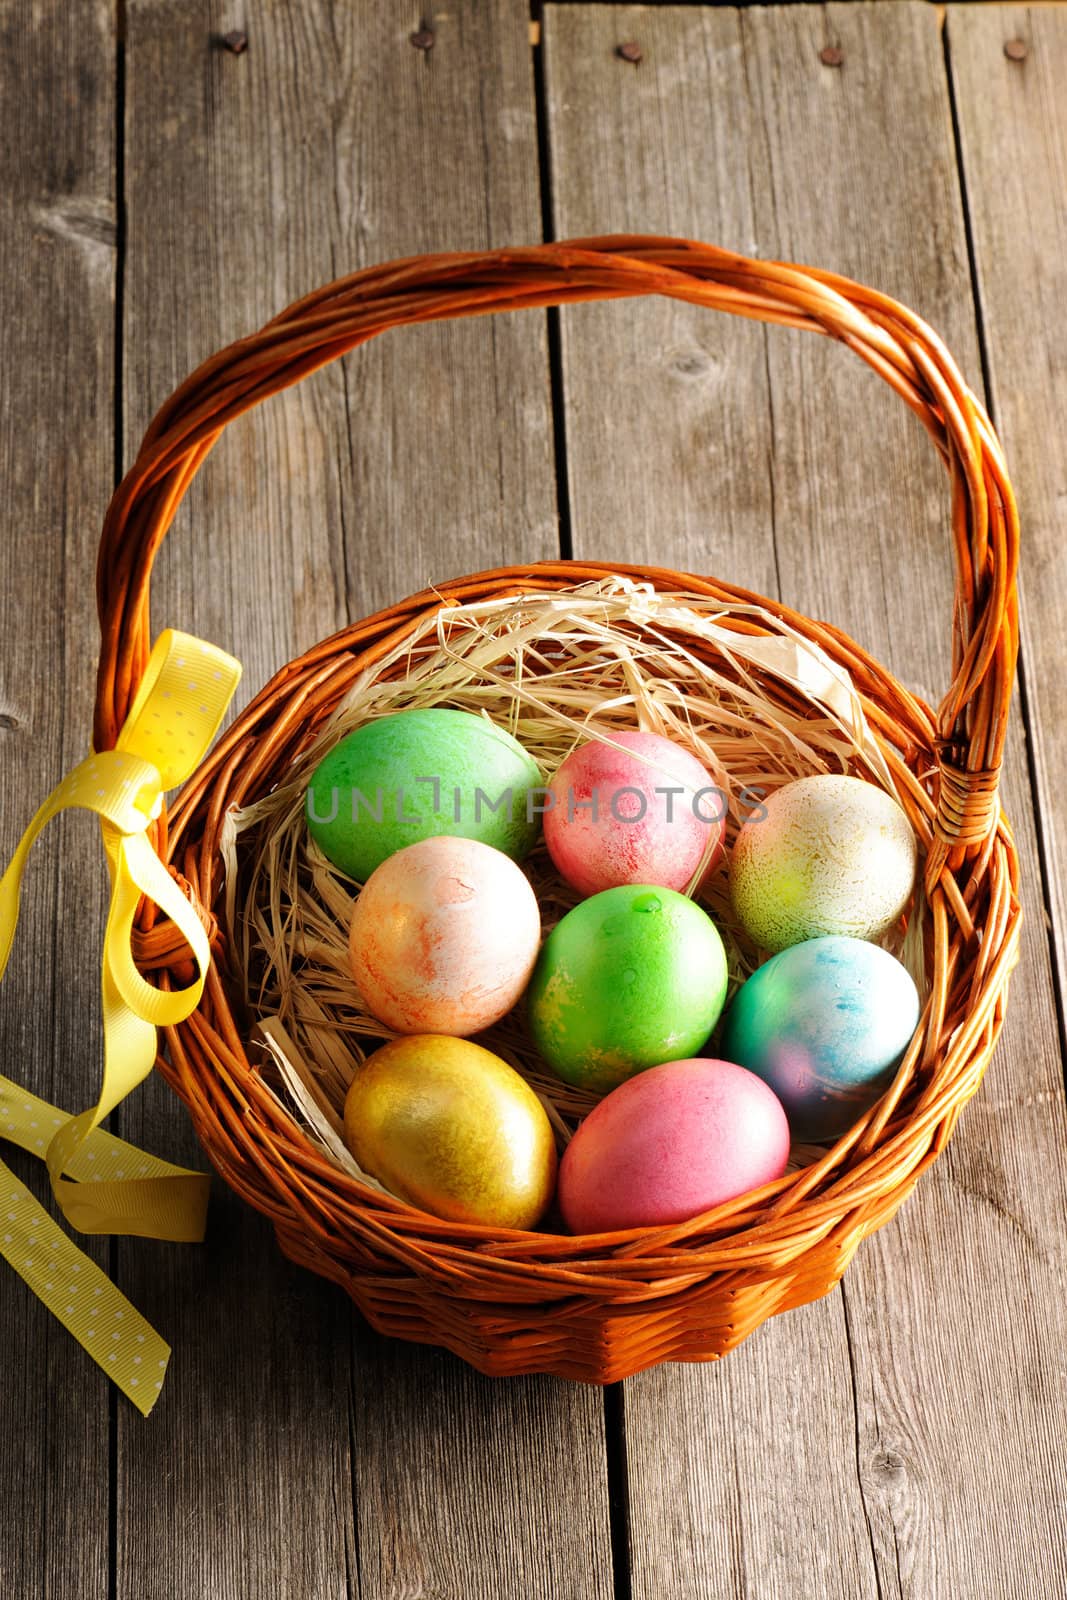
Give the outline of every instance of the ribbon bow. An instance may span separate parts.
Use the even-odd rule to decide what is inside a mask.
[[[97,1105],[73,1117],[0,1077],[0,1136],[45,1159],[57,1205],[69,1223],[84,1234],[128,1234],[189,1243],[203,1238],[210,1178],[157,1159],[100,1130],[99,1124],[149,1074],[156,1059],[157,1028],[183,1021],[199,1004],[211,953],[200,918],[152,848],[146,829],[161,814],[164,794],[190,775],[210,746],[240,677],[240,664],[212,645],[170,629],[158,638],[133,705],[113,750],[91,754],[66,776],[33,817],[0,883],[0,977],[6,968],[17,922],[22,872],[31,847],[46,823],[66,807],[81,807],[99,814],[112,888],[103,955],[104,1066]],[[23,1184],[0,1162],[0,1253],[146,1416],[159,1396],[171,1350],[86,1254],[78,1249]],[[156,989],[138,973],[130,947],[134,918],[142,895],[152,901],[179,929],[194,952],[197,981],[176,993]]]

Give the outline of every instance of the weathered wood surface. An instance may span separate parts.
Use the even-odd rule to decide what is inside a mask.
[[[717,1370],[664,1370],[628,1382],[624,1401],[635,1597],[741,1594],[1055,1596],[1065,1585],[1063,1459],[1054,1419],[1064,1411],[1064,1112],[1031,805],[1018,721],[1004,793],[1022,852],[1029,918],[1010,1024],[988,1080],[948,1152],[895,1223],[862,1249],[841,1293],[768,1326]],[[932,7],[900,4],[763,9],[548,7],[546,15],[547,81],[556,234],[635,230],[687,232],[758,253],[817,262],[874,283],[913,305],[943,332],[977,386],[980,367],[942,45]],[[847,628],[923,692],[934,697],[946,682],[950,608],[946,488],[926,439],[894,396],[837,347],[810,337],[725,324],[689,306],[633,304],[570,309],[562,318],[568,476],[576,554],[658,559],[759,585]],[[614,54],[620,40],[634,40],[644,53],[636,69]],[[827,43],[842,49],[843,65],[828,69],[818,55]]]
[[[36,805],[87,748],[96,644],[92,576],[101,510],[112,484],[113,300],[115,278],[114,85],[113,6],[106,0],[83,4],[77,28],[56,12],[30,20],[20,0],[0,0],[0,547],[0,859],[5,865]],[[0,1593],[35,1600],[107,1594],[109,1393],[80,1349],[4,1264],[0,1275]],[[19,934],[0,996],[0,1071],[54,1102],[80,1110],[95,1062],[99,1023],[97,970],[106,902],[98,868],[98,831],[89,817],[67,815],[50,826],[28,870]],[[0,1158],[43,1200],[49,1187],[42,1164],[1,1143]],[[108,1243],[96,1242],[89,1253],[106,1266]]]
[[[205,1594],[272,1600],[277,1596],[596,1596],[612,1582],[600,1395],[544,1380],[494,1386],[447,1357],[380,1341],[357,1321],[342,1295],[282,1262],[269,1231],[218,1187],[206,1253],[122,1242],[122,1281],[146,1313],[175,1335],[173,1374],[153,1426],[119,1411],[118,1594],[142,1600],[198,1600]],[[242,56],[210,48],[216,7],[180,1],[129,6],[126,67],[128,252],[125,294],[125,456],[129,459],[152,410],[200,359],[330,277],[377,260],[447,246],[475,249],[540,235],[533,78],[526,17],[515,5],[460,3],[436,21],[433,50],[420,53],[408,40],[419,19],[388,0],[362,5],[260,5]],[[154,598],[155,625],[177,624],[224,643],[245,662],[247,696],[290,657],[341,625],[444,575],[557,551],[547,354],[541,317],[405,331],[363,350],[233,427],[204,469],[163,551]],[[174,1147],[183,1118],[160,1084],[133,1105],[124,1124],[134,1142]],[[142,1538],[163,1495],[182,1510]]]
[[[957,99],[962,155],[988,359],[992,406],[1012,464],[1025,540],[1022,626],[1030,739],[1045,847],[1046,889],[1055,930],[1060,992],[1067,992],[1067,715],[1067,563],[1063,554],[1067,525],[1067,477],[1064,466],[1064,428],[1067,415],[1067,223],[1067,118],[1063,106],[1067,75],[1067,6],[968,5],[952,16],[948,29],[949,58]],[[1024,46],[1025,58],[1014,61],[1005,54],[1005,43]]]
[[[1020,715],[1004,794],[1023,856],[1029,922],[1004,1045],[949,1149],[897,1220],[861,1250],[841,1292],[768,1325],[720,1366],[646,1373],[609,1399],[607,1437],[599,1395],[548,1381],[489,1384],[444,1354],[384,1343],[361,1327],[337,1292],[283,1263],[266,1228],[217,1185],[209,1241],[200,1251],[124,1240],[114,1250],[121,1284],[176,1345],[168,1387],[149,1424],[109,1397],[97,1370],[9,1275],[2,1285],[0,1590],[21,1600],[305,1597],[701,1600],[735,1595],[1058,1600],[1067,1587],[1063,1449],[1067,1144],[1041,880]],[[110,4],[84,0],[72,17],[0,0],[1,491],[6,514],[0,606],[0,855],[88,735],[95,636],[90,575],[114,450],[114,290],[121,283],[120,455],[128,463],[152,410],[196,362],[331,275],[400,253],[531,240],[542,232],[534,80],[526,0],[465,0],[425,16],[387,0],[267,0],[247,14],[221,0],[127,0],[121,55]],[[585,6],[546,7],[544,52],[553,231],[666,230],[837,267],[897,293],[942,330],[977,387],[981,369],[946,68],[935,8],[907,2],[775,8]],[[844,625],[935,699],[947,673],[949,553],[941,469],[901,403],[837,347],[673,305],[578,307],[562,316],[566,465],[576,554],[665,561],[736,578]],[[437,576],[556,552],[557,511],[545,324],[536,314],[396,333],[233,426],[201,474],[161,557],[153,619],[214,637],[246,661],[245,698],[286,658],[339,625]],[[1063,972],[1062,606],[1061,284],[1067,10],[957,7],[947,35],[993,398],[1024,504],[1027,694],[1047,868]],[[0,1058],[61,1103],[82,1104],[98,1058],[95,966],[103,909],[92,824],[56,823],[32,868],[20,938],[0,1003]],[[155,1084],[123,1110],[124,1133],[175,1159],[198,1159],[178,1105]],[[612,1558],[608,1470],[629,1525]],[[126,216],[120,261],[115,248],[116,151]],[[232,56],[216,40],[244,26],[249,49]],[[624,39],[643,47],[636,68],[614,54]],[[1031,48],[1022,65],[1002,55],[1016,35]],[[428,53],[408,43],[424,22],[435,32]]]

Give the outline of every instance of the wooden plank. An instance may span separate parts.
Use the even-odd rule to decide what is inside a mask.
[[[855,1462],[847,1331],[837,1297],[766,1327],[719,1369],[666,1368],[626,1383],[624,1407],[634,1598],[791,1592],[789,1580],[805,1569],[813,1593],[858,1597],[876,1593]],[[568,470],[575,554],[641,560],[731,575],[765,593],[777,588],[771,404],[766,338],[748,325],[667,301],[588,306],[562,316]],[[720,241],[754,253],[760,243],[760,186],[746,175],[759,115],[747,96],[741,22],[736,10],[546,8],[546,66],[555,232],[561,237],[603,231],[659,231]],[[645,55],[636,70],[613,53],[620,40],[638,41]]]
[[[610,1582],[602,1414],[598,1395],[542,1381],[492,1385],[443,1356],[383,1342],[355,1323],[340,1292],[292,1269],[277,1256],[266,1228],[217,1188],[210,1239],[203,1252],[122,1244],[123,1280],[176,1345],[173,1373],[151,1433],[121,1417],[118,1502],[119,1598],[303,1595],[381,1597],[433,1593],[504,1597],[600,1595]],[[243,16],[200,0],[130,5],[127,74],[126,458],[155,406],[199,359],[320,283],[357,266],[420,250],[481,247],[540,236],[533,89],[525,7],[463,0],[437,17],[429,53],[409,44],[419,13],[383,0],[361,6],[262,4],[249,24],[248,51],[236,57],[208,43]],[[320,375],[234,427],[204,469],[162,555],[153,617],[223,642],[245,660],[248,695],[284,660],[340,625],[437,577],[557,550],[544,319],[529,317],[402,332]],[[129,1136],[188,1158],[197,1154],[173,1099],[157,1085],[126,1119]],[[182,1509],[160,1522],[160,1502]]]
[[[1067,13],[1061,8],[991,6],[962,8],[948,23],[948,57],[954,84],[963,168],[984,330],[991,405],[1006,449],[1019,499],[1022,528],[1022,631],[1029,741],[1044,851],[1047,908],[1037,905],[1037,868],[1032,863],[1032,937],[1040,941],[1051,912],[1052,952],[1058,968],[1061,1013],[1067,975],[1067,903],[1063,880],[1067,851],[1067,761],[1063,747],[1067,653],[1061,625],[1067,585],[1062,558],[1066,453],[1062,427],[1067,349],[1061,310],[1067,287],[1067,233],[1062,204],[1063,176],[1067,163],[1067,112],[1061,91],[1067,64]],[[1041,1237],[1029,1230],[1037,1286],[1034,1317],[1044,1318],[1049,1297],[1062,1308],[1064,1276],[1061,1255],[1047,1257]],[[1030,1088],[1035,1122],[1050,1122],[1062,1162],[1063,1141],[1058,1095],[1036,1074]],[[1003,1206],[1005,1228],[1018,1226],[1012,1194],[995,1176],[986,1187],[991,1207]],[[1061,1491],[1058,1535],[1060,1592],[1067,1535]],[[1053,1383],[1044,1403],[1049,1421],[1062,1409],[1061,1386]],[[1043,1363],[1029,1355],[1028,1368],[1032,1385],[1049,1385]],[[1021,62],[1004,54],[1007,42],[1022,41],[1027,53]],[[1059,1455],[1062,1484],[1062,1441],[1054,1437],[1045,1448]],[[1060,1357],[1052,1371],[1062,1370],[1062,1323],[1056,1319]]]
[[[984,324],[992,404],[1013,472],[1023,529],[1022,628],[1031,751],[1037,787],[1061,998],[1067,991],[1067,757],[1062,732],[1067,720],[1067,645],[1061,621],[1067,606],[1067,575],[1062,556],[1066,505],[1062,421],[1067,403],[1067,337],[1061,312],[1067,290],[1067,218],[1061,201],[1067,160],[1067,113],[1061,92],[1067,70],[1067,10],[995,5],[961,7],[948,27],[949,56],[955,89],[964,173]],[[1023,60],[1009,59],[1004,50],[1008,43],[1026,48]]]
[[[717,319],[673,301],[591,305],[561,316],[571,503],[576,555],[613,554],[656,564],[669,555],[683,570],[742,572],[761,593],[777,583],[771,487],[765,463],[770,433],[753,418],[765,417],[768,401],[764,346],[739,321]],[[752,135],[746,106],[737,104],[736,84],[743,67],[740,28],[733,10],[708,19],[699,7],[686,17],[675,9],[584,5],[546,8],[545,49],[555,234],[560,237],[614,229],[730,239],[740,250],[757,251],[757,223],[750,185],[740,180]],[[621,41],[637,41],[645,56],[635,68],[615,54]]]
[[[0,502],[3,506],[3,580],[0,584],[0,862],[5,865],[23,828],[48,791],[88,749],[95,644],[92,574],[98,523],[112,483],[113,297],[115,276],[113,7],[105,0],[81,5],[77,25],[58,10],[0,0],[0,55],[6,75],[0,107],[0,327],[3,331],[4,422],[0,432]],[[4,1514],[0,1521],[0,1592],[28,1600],[106,1594],[108,1547],[108,1383],[97,1367],[1,1262],[0,1345],[4,1353],[0,1405]],[[59,1105],[80,1109],[94,1097],[99,1070],[98,951],[107,882],[96,829],[89,817],[68,815],[51,826],[30,863],[18,936],[0,996],[0,1061],[3,1071]],[[50,1190],[42,1164],[0,1144],[0,1156],[43,1200]],[[106,1265],[107,1244],[95,1242],[89,1253]]]
[[[720,1369],[659,1373],[626,1385],[625,1413],[635,1597],[728,1593],[1059,1595],[1064,1588],[1061,1453],[1048,1421],[1065,1399],[1063,1282],[1064,1115],[1033,821],[1017,717],[1004,793],[1021,851],[1029,917],[1008,1029],[991,1073],[949,1149],[896,1221],[861,1251],[841,1293],[765,1328]],[[680,231],[762,254],[813,261],[871,281],[910,303],[943,331],[976,384],[980,370],[941,44],[934,8],[906,3],[778,9],[546,8],[546,36],[555,231],[560,235],[615,230]],[[849,629],[924,693],[935,694],[946,681],[950,585],[945,487],[925,439],[896,399],[833,345],[777,330],[722,329],[694,310],[640,305],[568,311],[562,319],[568,454],[576,551],[696,564],[757,587],[776,563],[786,598]],[[623,38],[643,48],[636,69],[613,53]],[[827,43],[840,46],[844,64],[827,68],[818,57]],[[598,413],[611,394],[610,455]],[[704,481],[728,449],[734,458],[723,476]],[[732,436],[720,421],[728,400],[738,411]]]

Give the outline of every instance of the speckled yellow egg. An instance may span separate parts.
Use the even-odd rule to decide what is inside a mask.
[[[527,1229],[536,1225],[553,1197],[557,1168],[555,1141],[546,1112],[528,1084],[504,1060],[471,1041],[448,1036],[419,1035],[392,1041],[372,1054],[354,1075],[344,1106],[345,1140],[360,1166],[398,1198],[447,1220],[493,1227]]]
[[[769,796],[740,829],[733,849],[730,870],[731,893],[740,922],[759,947],[773,952],[822,935],[840,935],[869,940],[878,940],[900,917],[913,891],[917,864],[917,841],[909,820],[897,801],[877,785],[850,776],[821,774],[790,782]]]
[[[473,839],[438,836],[417,842],[393,854],[372,873],[357,898],[350,929],[349,948],[351,969],[366,1009],[395,1032],[467,1035],[481,1031],[504,1016],[520,998],[535,965],[540,939],[540,913],[534,892],[522,869],[500,851]]]

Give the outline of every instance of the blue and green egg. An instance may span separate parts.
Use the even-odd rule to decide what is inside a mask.
[[[724,1019],[720,1054],[758,1074],[783,1101],[794,1139],[821,1143],[838,1138],[887,1088],[919,1022],[920,1004],[916,985],[904,966],[883,948],[857,938],[836,935],[816,938],[794,945],[771,958],[750,977],[736,995]]]

